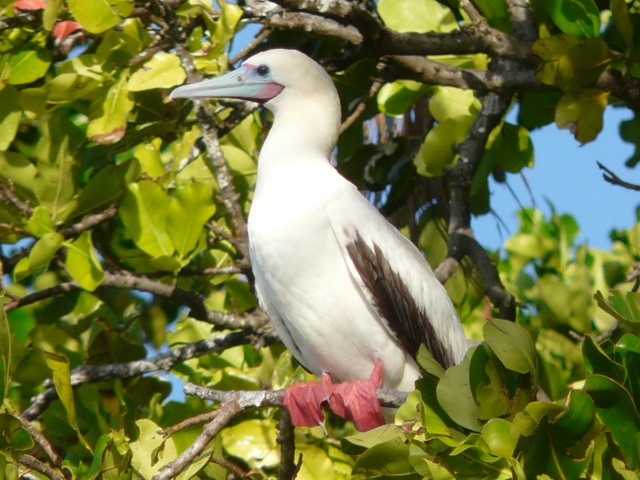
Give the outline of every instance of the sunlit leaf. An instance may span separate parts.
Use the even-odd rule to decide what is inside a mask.
[[[181,65],[178,56],[174,53],[159,52],[132,74],[128,81],[128,90],[134,92],[156,88],[170,88],[184,83],[186,79],[186,75]]]
[[[104,279],[104,272],[101,264],[93,245],[90,231],[85,231],[76,239],[68,244],[67,249],[67,257],[65,261],[65,266],[77,283],[86,290],[93,291],[101,284]]]
[[[602,129],[603,121],[603,114],[609,98],[609,93],[594,89],[586,89],[576,93],[566,93],[559,101],[556,112],[556,123],[559,129],[568,129],[580,143],[586,143],[594,140]]]
[[[56,391],[60,400],[64,406],[67,413],[69,424],[76,432],[80,441],[90,452],[92,449],[84,437],[79,429],[74,397],[74,393],[71,384],[70,370],[69,361],[63,356],[50,352],[46,352],[47,363],[53,374],[53,381]]]

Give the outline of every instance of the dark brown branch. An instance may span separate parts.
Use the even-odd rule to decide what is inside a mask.
[[[392,77],[400,79],[409,79],[429,84],[436,84],[446,86],[451,86],[464,89],[471,89],[482,92],[492,91],[497,92],[506,92],[514,90],[539,91],[554,91],[553,87],[543,84],[537,79],[533,70],[511,71],[507,72],[500,70],[491,71],[455,68],[424,57],[416,56],[391,56],[386,58],[391,66],[396,68],[391,71]]]
[[[514,297],[505,288],[501,280],[496,266],[484,248],[472,237],[463,233],[454,233],[450,235],[448,246],[448,256],[455,259],[459,262],[465,255],[472,261],[484,283],[485,293],[492,303],[499,311],[500,318],[510,320],[515,320],[516,316],[516,302]]]
[[[466,12],[470,19],[474,23],[485,23],[486,21],[484,17],[476,8],[471,2],[470,0],[460,0],[460,7]]]
[[[597,162],[598,167],[605,172],[603,175],[604,180],[613,185],[617,185],[630,190],[636,191],[640,191],[640,185],[630,183],[623,180],[619,177],[616,174],[599,162]]]
[[[161,472],[153,477],[153,480],[167,480],[175,478],[181,472],[199,455],[201,454],[209,443],[219,432],[226,425],[239,413],[244,409],[240,402],[236,399],[231,398],[219,408],[219,412],[213,420],[204,427],[203,431],[189,447],[173,461],[168,464]]]
[[[118,211],[117,205],[111,205],[104,210],[88,216],[76,223],[68,227],[62,229],[58,231],[65,239],[68,239],[74,237],[87,230],[88,230],[101,223],[116,216]]]
[[[161,433],[164,437],[168,437],[173,435],[178,432],[190,427],[198,424],[212,421],[218,413],[218,409],[213,411],[204,413],[190,417],[181,422],[177,424],[162,430]]]
[[[32,437],[42,450],[49,458],[55,466],[60,466],[61,459],[59,455],[52,446],[48,439],[38,430],[34,426],[31,422],[13,408],[9,402],[5,402],[5,406],[11,415],[18,419],[22,425]]]
[[[11,178],[7,178],[6,180],[0,179],[0,199],[4,198],[7,202],[11,204],[15,207],[20,211],[27,215],[31,215],[33,210],[30,206],[28,200],[23,202],[15,193],[15,188],[13,182]]]
[[[240,60],[246,57],[251,53],[271,34],[272,30],[268,28],[263,27],[259,33],[255,37],[255,38],[244,47],[233,57],[229,60],[229,64],[233,65]]]
[[[80,287],[76,284],[71,282],[67,282],[35,292],[13,301],[9,302],[4,305],[5,310],[7,313],[17,308],[32,304],[42,300],[61,295],[68,292],[80,289]]]
[[[534,16],[530,5],[529,0],[507,0],[507,3],[511,17],[511,22],[515,36],[520,39],[530,42],[534,42],[538,36],[538,30]]]
[[[24,454],[19,454],[16,458],[19,463],[24,466],[32,470],[36,471],[40,473],[46,477],[52,480],[66,480],[63,474],[58,470],[53,468],[49,465],[41,461],[30,455]]]
[[[233,184],[233,178],[228,165],[220,148],[218,131],[214,122],[213,115],[206,100],[195,100],[196,116],[201,125],[203,139],[207,151],[205,157],[207,165],[213,172],[219,187],[219,198],[227,211],[235,235],[238,239],[236,246],[240,256],[248,258],[248,237],[246,223],[239,200],[239,195]],[[176,49],[183,67],[187,73],[188,84],[201,79],[200,75],[196,72],[194,62],[184,44],[179,44]]]
[[[243,330],[192,343],[185,346],[157,356],[123,363],[119,363],[96,366],[90,365],[82,365],[74,369],[71,373],[71,386],[78,386],[85,383],[92,383],[115,378],[130,378],[157,371],[168,371],[176,364],[189,359],[212,353],[219,353],[231,347],[251,343],[255,338],[256,333],[252,330]],[[54,388],[50,386],[50,380],[44,383],[49,388],[32,399],[30,407],[22,413],[24,418],[31,421],[38,417],[51,401],[58,397]],[[276,339],[269,339],[266,341],[273,341]]]
[[[32,11],[26,11],[13,17],[0,17],[0,32],[8,29],[19,28],[27,26],[35,27],[41,23],[42,14],[42,10],[36,10]]]
[[[364,112],[366,108],[369,103],[376,95],[382,86],[382,82],[376,79],[371,86],[370,90],[367,95],[363,97],[351,115],[341,124],[340,129],[340,134],[347,130]]]
[[[278,426],[279,433],[276,439],[277,443],[281,446],[280,463],[278,470],[278,480],[293,480],[297,472],[295,460],[295,442],[294,429],[289,412],[284,408],[280,409],[281,417]]]

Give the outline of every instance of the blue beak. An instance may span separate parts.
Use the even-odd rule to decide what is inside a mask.
[[[191,99],[206,98],[230,98],[254,101],[267,101],[274,97],[281,92],[284,87],[270,79],[257,76],[255,67],[249,66],[243,66],[216,78],[178,87],[171,92],[170,98],[187,98]]]

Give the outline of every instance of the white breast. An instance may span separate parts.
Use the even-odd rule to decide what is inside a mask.
[[[292,164],[277,175],[260,177],[249,218],[250,253],[260,302],[269,315],[285,344],[303,365],[317,375],[327,371],[338,381],[367,378],[376,360],[383,360],[385,368],[384,387],[413,390],[413,382],[418,376],[417,366],[390,335],[364,297],[351,276],[327,215],[327,205],[339,195],[340,189],[353,188],[323,158],[323,162]]]

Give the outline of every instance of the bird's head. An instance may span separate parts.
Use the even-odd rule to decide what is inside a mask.
[[[266,103],[267,108],[275,110],[284,97],[297,98],[308,98],[324,93],[337,98],[337,93],[330,77],[319,64],[301,52],[287,49],[274,49],[260,53],[249,58],[237,69],[216,78],[178,87],[171,94],[171,98],[187,98],[191,99],[212,97],[232,98]]]

